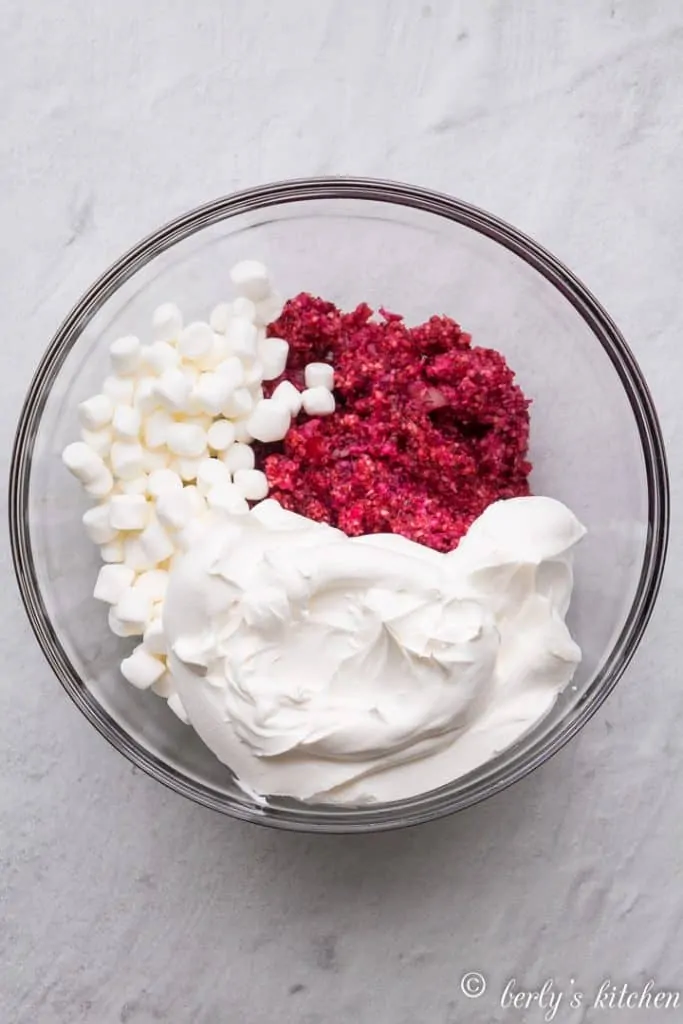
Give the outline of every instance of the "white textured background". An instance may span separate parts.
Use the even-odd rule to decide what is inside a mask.
[[[500,989],[508,977],[530,988],[547,978],[592,993],[603,979],[683,990],[683,679],[677,630],[683,593],[675,571],[683,552],[675,524],[667,579],[647,638],[618,690],[576,741],[530,779],[478,808],[431,826],[374,837],[315,838],[270,832],[213,815],[180,799],[136,772],[96,734],[64,696],[38,651],[19,604],[3,536],[2,679],[0,694],[0,1017],[2,1024],[338,1024],[443,1024],[543,1020],[543,1012],[500,1008]],[[48,338],[73,301],[106,265],[144,233],[186,208],[239,187],[295,175],[342,172],[391,177],[445,190],[489,209],[538,238],[583,277],[619,322],[649,378],[669,445],[675,516],[682,478],[679,462],[683,315],[683,6],[679,0],[210,0],[0,1],[0,86],[4,103],[0,147],[1,415],[3,476],[22,395]],[[556,1021],[671,1020],[683,1012],[571,1011],[565,999]],[[490,990],[476,1002],[460,995],[459,976],[471,968],[486,974]]]

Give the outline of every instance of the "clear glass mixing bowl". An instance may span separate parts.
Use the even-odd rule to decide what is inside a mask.
[[[70,313],[49,345],[28,392],[16,435],[10,479],[10,522],[14,561],[20,592],[38,641],[65,690],[94,726],[133,763],[181,794],[236,817],[279,827],[323,832],[370,831],[423,822],[468,806],[501,790],[545,761],[581,728],[614,687],[636,649],[653,608],[665,559],[668,529],[668,479],[660,429],[646,384],[618,328],[587,289],[548,252],[503,222],[460,201],[406,185],[364,179],[320,178],[268,185],[220,199],[178,218],[135,246],[98,279]],[[200,317],[229,293],[228,269],[243,257],[266,261],[283,295],[313,291],[348,309],[361,301],[402,312],[411,323],[435,313],[449,314],[473,334],[475,344],[500,349],[515,370],[524,392],[533,399],[531,445],[533,492],[553,496],[567,503],[589,529],[576,558],[576,585],[568,623],[585,655],[579,671],[550,714],[517,743],[479,769],[419,798],[353,808],[308,805],[276,797],[262,808],[240,790],[229,772],[157,696],[131,688],[119,675],[119,661],[131,645],[108,632],[105,607],[91,598],[99,554],[83,533],[81,518],[87,500],[59,461],[63,447],[78,436],[76,404],[98,390],[107,364],[107,345],[117,336],[143,330],[155,305],[170,299],[179,303],[188,318]]]

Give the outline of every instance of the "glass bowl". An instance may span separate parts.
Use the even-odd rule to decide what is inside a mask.
[[[614,323],[587,289],[548,252],[507,224],[458,200],[408,185],[354,178],[318,178],[267,185],[214,201],[165,225],[126,253],[94,283],[63,322],[44,354],[21,412],[12,459],[9,506],[13,557],[21,595],[40,646],[68,694],[95,727],[133,763],[180,794],[235,817],[284,828],[324,832],[364,832],[420,823],[463,808],[503,789],[545,761],[581,728],[612,690],[635,652],[653,608],[664,564],[668,532],[668,481],[662,437],[652,401],[636,362]],[[84,535],[81,520],[87,501],[60,461],[61,449],[78,436],[76,404],[98,390],[107,364],[107,346],[117,335],[141,332],[156,304],[176,300],[188,319],[201,316],[229,293],[228,269],[243,257],[264,259],[284,296],[310,290],[348,309],[363,301],[403,313],[414,324],[435,313],[449,314],[473,334],[474,343],[503,352],[533,403],[531,429],[532,489],[564,501],[589,529],[578,551],[569,625],[584,654],[580,668],[549,714],[510,748],[475,771],[416,798],[352,808],[307,804],[275,797],[262,808],[236,785],[231,774],[157,696],[131,688],[119,675],[119,661],[132,644],[109,633],[104,606],[91,598],[99,554]]]

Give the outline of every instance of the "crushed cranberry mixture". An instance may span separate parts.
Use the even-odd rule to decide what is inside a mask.
[[[267,333],[287,339],[291,348],[286,373],[269,387],[286,378],[302,389],[304,366],[311,361],[328,361],[334,365],[337,408],[332,416],[312,418],[300,415],[281,444],[260,446],[259,458],[271,487],[270,496],[292,511],[340,528],[350,536],[390,531],[443,552],[454,548],[473,521],[495,500],[528,494],[528,403],[503,357],[495,350],[472,347],[471,338],[451,318],[435,316],[420,326],[407,328],[401,316],[380,310],[381,320],[372,320],[372,310],[364,303],[351,313],[343,313],[331,303],[303,293],[290,301]]]

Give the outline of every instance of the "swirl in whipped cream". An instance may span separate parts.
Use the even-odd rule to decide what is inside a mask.
[[[564,622],[572,588],[572,549],[586,530],[565,506],[550,498],[517,498],[491,504],[452,553],[442,554],[393,534],[353,537],[284,510],[275,501],[263,501],[247,515],[217,517],[173,571],[164,611],[171,667],[182,704],[199,735],[246,787],[256,793],[330,802],[355,803],[401,799],[448,783],[507,747],[543,715],[572,676],[581,655]]]

